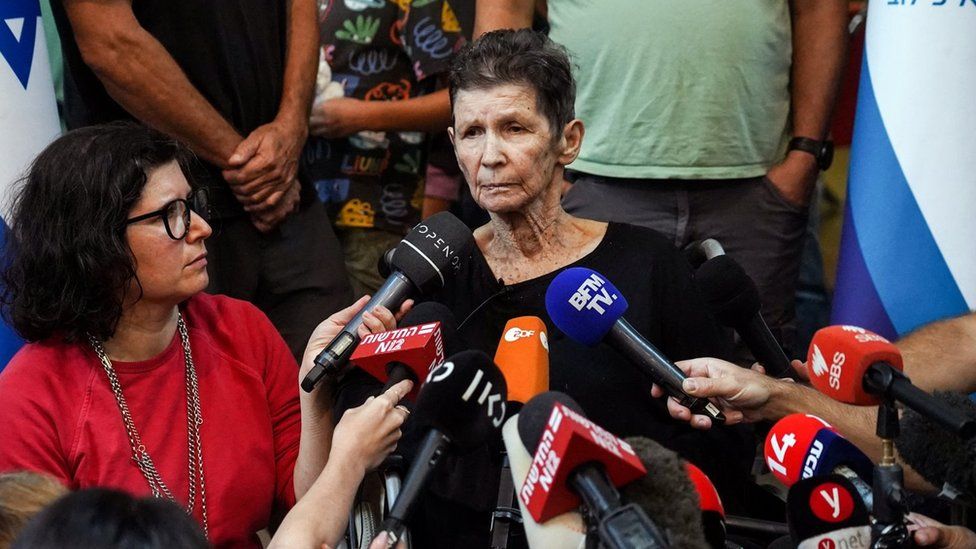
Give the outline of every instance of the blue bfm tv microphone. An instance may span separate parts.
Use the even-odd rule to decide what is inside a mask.
[[[546,309],[554,324],[570,338],[587,346],[595,346],[603,341],[625,356],[644,375],[660,387],[672,398],[696,414],[707,415],[713,422],[724,423],[726,418],[716,405],[707,400],[690,396],[682,390],[682,382],[687,376],[628,323],[623,317],[628,307],[627,301],[618,289],[603,276],[592,270],[574,266],[559,273],[550,284],[546,293]]]

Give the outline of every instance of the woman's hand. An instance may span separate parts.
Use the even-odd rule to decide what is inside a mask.
[[[389,454],[394,451],[401,434],[400,427],[409,415],[409,411],[398,402],[411,390],[413,383],[409,380],[402,380],[377,397],[369,397],[363,405],[347,410],[335,429],[333,437],[332,459],[349,460],[364,467],[364,472],[378,467]]]
[[[352,305],[333,314],[317,326],[310,337],[303,356],[300,374],[300,380],[313,366],[313,360],[342,330],[368,302],[371,296],[364,295]],[[363,317],[363,322],[358,331],[358,335],[362,337],[370,333],[378,333],[396,328],[396,323],[413,307],[414,301],[407,299],[396,314],[391,313],[387,308],[381,306],[365,313]]]

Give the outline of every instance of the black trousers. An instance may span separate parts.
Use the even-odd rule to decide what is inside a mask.
[[[316,200],[310,200],[268,234],[261,233],[252,225],[247,215],[221,219],[216,223],[214,235],[207,240],[209,284],[208,291],[252,302],[266,314],[285,340],[299,364],[311,332],[320,322],[333,313],[351,304],[352,294],[340,247],[323,205]]]

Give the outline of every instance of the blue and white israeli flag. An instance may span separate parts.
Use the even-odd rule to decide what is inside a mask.
[[[831,323],[859,325],[892,339],[933,321],[972,310],[976,305],[976,59],[976,0],[875,0],[869,4],[865,46],[854,129],[847,201]]]
[[[0,228],[0,240],[4,237],[7,230],[11,192],[15,184],[34,157],[58,135],[60,130],[53,85],[38,0],[0,0],[0,214],[4,218]],[[4,367],[10,358],[23,343],[8,327],[0,322],[0,370]]]

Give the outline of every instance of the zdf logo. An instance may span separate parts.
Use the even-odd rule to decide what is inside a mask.
[[[517,327],[513,327],[504,333],[504,339],[508,342],[514,342],[520,339],[524,338],[528,338],[533,336],[535,332],[532,330],[523,330]]]

